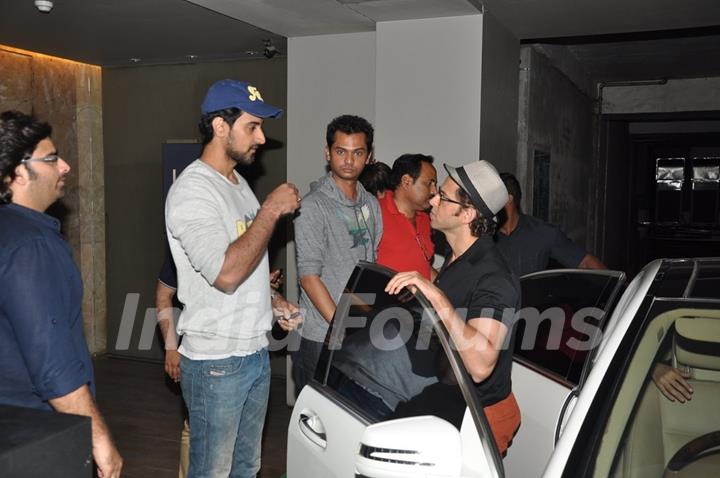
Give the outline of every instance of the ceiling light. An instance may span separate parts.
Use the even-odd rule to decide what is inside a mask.
[[[35,7],[41,12],[44,13],[48,13],[52,10],[53,6],[54,6],[53,1],[49,0],[35,0],[34,3]]]
[[[132,63],[138,63],[142,61],[142,59],[141,58],[133,57],[128,60]]]

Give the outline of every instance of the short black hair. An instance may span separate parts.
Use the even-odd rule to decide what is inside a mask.
[[[502,172],[500,176],[509,194],[512,195],[516,206],[520,208],[521,201],[522,197],[522,193],[521,188],[519,182],[516,177],[512,174],[508,172]]]
[[[201,116],[198,126],[201,137],[201,141],[203,146],[207,145],[214,137],[214,131],[212,125],[213,118],[220,117],[232,127],[235,121],[242,115],[243,111],[234,107],[207,113]]]
[[[328,124],[326,132],[326,142],[329,149],[331,147],[335,139],[336,132],[341,132],[348,135],[358,133],[364,133],[366,138],[366,145],[368,152],[372,152],[373,148],[374,132],[373,126],[365,119],[361,117],[353,115],[342,115],[335,118]]]
[[[51,136],[52,128],[48,123],[38,121],[33,116],[12,110],[0,113],[0,204],[11,203],[12,192],[9,187],[9,183],[15,179],[15,169],[25,159],[31,157],[39,142]]]
[[[359,178],[359,180],[365,190],[369,192],[375,196],[379,193],[385,192],[390,187],[391,169],[388,165],[382,162],[376,162],[367,165],[364,169]]]
[[[396,189],[399,185],[404,175],[407,174],[411,176],[414,183],[420,175],[423,161],[432,164],[434,160],[433,156],[420,154],[408,154],[410,153],[402,155],[396,159],[392,166],[391,185],[391,189]]]

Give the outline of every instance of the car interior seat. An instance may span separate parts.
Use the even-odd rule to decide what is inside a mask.
[[[691,375],[688,381],[693,389],[692,399],[685,403],[673,402],[661,399],[660,404],[663,432],[664,452],[667,462],[665,476],[687,478],[720,476],[720,318],[683,317],[676,320],[673,341],[673,366]]]
[[[661,355],[674,367],[690,375],[688,381],[694,392],[691,400],[684,403],[668,400],[648,377],[623,441],[622,452],[612,474],[614,478],[697,477],[720,476],[720,454],[712,451],[712,444],[720,445],[720,363],[720,319],[681,316],[674,319],[674,327],[669,327],[671,343],[666,353]],[[701,452],[698,447],[705,447]]]

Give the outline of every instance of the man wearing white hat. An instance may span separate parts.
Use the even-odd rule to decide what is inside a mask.
[[[397,294],[405,287],[418,288],[431,303],[453,338],[467,371],[476,384],[478,396],[482,403],[500,453],[504,453],[520,423],[520,411],[511,390],[510,376],[512,361],[512,350],[505,345],[512,332],[512,322],[504,323],[502,318],[512,319],[520,306],[520,284],[492,240],[496,227],[494,218],[507,202],[508,193],[495,168],[488,161],[478,161],[456,168],[445,165],[449,175],[431,201],[432,209],[430,214],[432,227],[443,232],[452,251],[448,256],[435,281],[431,282],[416,272],[402,272],[393,277],[385,288],[388,293]]]

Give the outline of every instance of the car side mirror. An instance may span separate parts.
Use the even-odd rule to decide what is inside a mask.
[[[449,422],[434,416],[420,416],[380,422],[367,427],[362,437],[360,449],[355,464],[357,475],[369,478],[390,478],[426,476],[459,477],[462,469],[462,448],[460,432]]]

